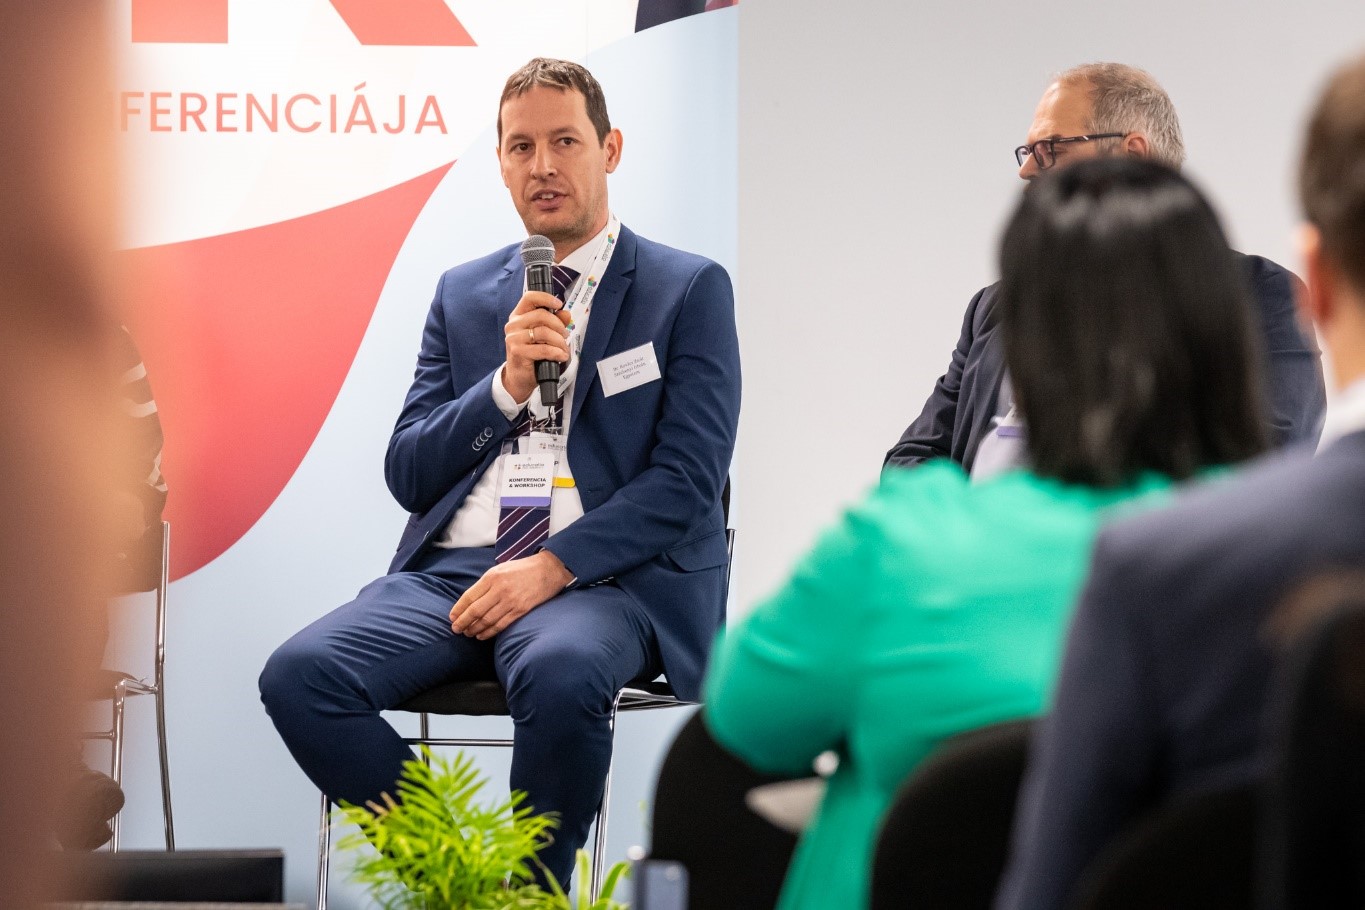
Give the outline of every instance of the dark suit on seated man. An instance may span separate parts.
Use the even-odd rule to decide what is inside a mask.
[[[739,405],[739,361],[730,281],[716,263],[651,242],[620,226],[608,208],[606,178],[620,161],[621,135],[609,125],[601,89],[585,68],[562,61],[534,60],[508,80],[499,112],[499,156],[504,180],[528,231],[553,241],[555,294],[524,290],[524,267],[516,244],[444,273],[426,323],[415,378],[393,434],[385,464],[389,488],[411,515],[388,574],[361,590],[356,599],[303,630],[273,654],[261,677],[262,700],[297,762],[329,797],[360,804],[391,791],[410,750],[378,713],[449,679],[497,679],[504,686],[515,727],[511,785],[526,792],[535,811],[559,813],[560,826],[539,859],[564,884],[600,800],[611,751],[610,705],[621,686],[664,672],[681,697],[697,698],[710,644],[722,621],[726,551],[721,495],[732,456]],[[564,364],[556,405],[542,404],[534,370],[536,360]]]
[[[1102,532],[1070,636],[1051,713],[1035,742],[1015,829],[1013,858],[996,905],[1005,909],[1065,907],[1083,870],[1116,834],[1145,811],[1176,795],[1245,781],[1263,771],[1262,731],[1272,659],[1265,621],[1289,591],[1326,569],[1365,567],[1365,217],[1365,61],[1364,57],[1336,76],[1313,116],[1301,172],[1301,193],[1310,226],[1303,235],[1308,289],[1305,305],[1325,340],[1340,393],[1316,458],[1308,447],[1278,455],[1240,476],[1217,480],[1188,493],[1172,508],[1118,522]]]
[[[1042,97],[1025,145],[1016,150],[1022,179],[1032,179],[1045,169],[1096,156],[1124,154],[1149,157],[1179,169],[1185,154],[1176,112],[1164,90],[1146,73],[1120,64],[1094,64],[1075,68],[1060,75]],[[1008,425],[1012,402],[1005,373],[1004,354],[994,320],[996,284],[977,292],[968,306],[960,338],[946,373],[940,378],[920,414],[886,456],[886,464],[912,465],[937,457],[950,457],[976,476],[1021,461],[1023,441]],[[1264,341],[1271,439],[1278,444],[1317,440],[1326,406],[1320,354],[1311,333],[1304,332],[1296,315],[1295,294],[1301,284],[1292,273],[1264,257],[1240,256],[1259,309],[1258,318]],[[984,442],[990,449],[979,466],[976,460]],[[996,423],[1006,424],[1002,435]]]

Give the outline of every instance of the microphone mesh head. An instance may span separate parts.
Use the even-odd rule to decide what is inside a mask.
[[[520,254],[525,266],[529,267],[540,264],[553,265],[555,257],[554,243],[548,238],[542,235],[532,235],[523,242],[520,249]]]

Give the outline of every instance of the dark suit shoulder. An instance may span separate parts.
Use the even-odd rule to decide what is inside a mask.
[[[1314,457],[1310,446],[1296,446],[1265,456],[1238,473],[1189,486],[1168,507],[1118,520],[1102,531],[1103,560],[1115,568],[1125,567],[1123,574],[1141,590],[1139,599],[1180,591],[1180,602],[1193,608],[1198,600],[1217,600],[1219,592],[1235,588],[1258,588],[1267,595],[1283,590],[1304,573],[1335,562],[1365,560],[1365,436],[1364,432],[1345,437]]]
[[[622,253],[627,253],[632,246],[636,270],[653,277],[669,280],[693,275],[708,266],[720,266],[712,260],[701,255],[677,249],[642,237],[623,226],[621,233]]]
[[[1236,254],[1249,279],[1255,284],[1264,283],[1282,288],[1286,288],[1302,283],[1297,275],[1285,267],[1265,257],[1237,252]]]
[[[1303,283],[1292,271],[1269,259],[1261,256],[1236,253],[1238,260],[1243,270],[1258,306],[1263,323],[1286,319],[1288,325],[1297,332],[1299,328],[1296,304],[1296,296]]]
[[[978,291],[972,298],[968,305],[964,322],[964,327],[969,325],[972,331],[973,336],[980,336],[997,319],[996,312],[996,305],[999,295],[1000,283],[997,282]]]

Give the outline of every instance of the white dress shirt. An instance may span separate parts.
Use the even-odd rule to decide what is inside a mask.
[[[499,466],[495,462],[476,483],[442,535],[432,545],[444,548],[489,547],[495,545],[499,515],[498,498]],[[567,460],[567,444],[578,362],[574,356],[563,372],[562,379],[565,383],[561,421],[565,448],[558,460],[556,475],[558,481],[552,492],[549,534],[553,535],[584,515],[581,499],[576,487],[563,485],[561,480],[573,478]],[[492,396],[495,404],[509,421],[515,421],[521,410],[529,405],[532,415],[537,418],[545,417],[547,409],[541,402],[538,389],[533,391],[529,400],[517,403],[503,385],[500,371],[492,386]],[[556,264],[579,271],[579,276],[566,292],[566,297],[578,287],[605,237],[608,227],[604,226],[600,232]],[[575,332],[585,337],[591,312],[574,312]]]

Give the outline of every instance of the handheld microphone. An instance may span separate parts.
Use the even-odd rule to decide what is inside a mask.
[[[523,242],[520,249],[520,254],[526,269],[527,290],[553,294],[552,268],[554,260],[554,246],[551,240],[541,235],[532,235]],[[561,373],[561,365],[558,361],[535,361],[535,373],[541,395],[542,403],[547,406],[552,405],[558,397],[558,385]]]

